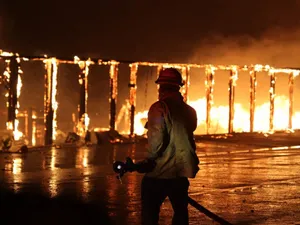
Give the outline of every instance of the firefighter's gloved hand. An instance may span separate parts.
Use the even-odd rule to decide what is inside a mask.
[[[150,159],[146,159],[136,164],[136,171],[140,173],[146,173],[150,172],[155,168],[156,164],[155,160]]]
[[[150,159],[146,159],[142,161],[135,164],[132,160],[131,158],[127,157],[126,160],[126,171],[131,172],[137,171],[139,173],[144,173],[151,172],[154,168],[156,165],[156,164],[155,160]]]
[[[126,160],[126,171],[133,172],[137,170],[137,165],[133,163],[133,160],[129,157],[127,157]]]

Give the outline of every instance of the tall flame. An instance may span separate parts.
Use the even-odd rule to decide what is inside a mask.
[[[284,96],[276,96],[273,86],[275,87],[275,80],[272,80],[271,84],[273,85],[270,89],[270,94],[272,98],[271,105],[270,102],[265,103],[259,106],[255,107],[254,118],[254,131],[269,132],[276,130],[289,130],[289,117],[291,113],[293,122],[292,129],[300,128],[300,112],[293,113],[290,108],[292,100]],[[214,80],[212,76],[210,89],[206,96],[209,97],[209,101],[205,98],[201,98],[195,101],[190,101],[189,104],[195,108],[198,118],[198,127],[197,132],[205,133],[205,129],[207,124],[207,118],[209,118],[209,129],[214,133],[228,133],[229,109],[230,106],[213,106],[213,98],[212,96]],[[299,70],[287,69],[280,69],[274,68],[268,65],[258,65],[245,66],[241,67],[234,65],[224,66],[220,65],[216,66],[212,65],[199,65],[199,68],[210,68],[211,71],[222,70],[231,71],[231,82],[233,87],[235,86],[238,78],[238,70],[244,71],[269,72],[269,74],[282,73],[292,74],[294,78],[300,74]],[[233,132],[250,132],[250,116],[248,110],[244,109],[242,105],[238,103],[234,103],[234,98],[232,98],[231,113],[232,118]],[[136,113],[135,130],[138,135],[145,133],[144,124],[147,118],[147,111]],[[175,65],[177,69],[182,65]],[[208,81],[205,82],[208,89]],[[209,107],[206,106],[209,102]],[[149,64],[148,66],[155,66]],[[269,112],[273,109],[272,113]]]
[[[275,99],[274,128],[274,130],[288,130],[289,110],[289,99],[285,96],[276,96]],[[214,130],[214,133],[226,133],[228,128],[228,114],[229,106],[213,106],[210,113],[212,130]],[[254,130],[261,132],[269,132],[269,120],[266,118],[269,118],[270,103],[268,102],[263,104],[256,107],[255,113]],[[235,103],[234,106],[235,111],[234,122],[234,132],[250,132],[249,113],[240,103]],[[189,104],[196,110],[198,119],[198,129],[205,127],[206,123],[206,99],[204,97],[194,101],[190,101]],[[144,124],[147,119],[147,111],[136,113],[135,126],[136,134],[141,135],[145,133]],[[293,116],[293,129],[300,129],[300,112],[295,112]],[[198,130],[196,133],[202,132]]]
[[[82,71],[83,74],[80,75],[78,80],[80,85],[84,85],[84,102],[85,104],[84,109],[85,107],[84,112],[81,117],[76,124],[76,128],[78,135],[83,136],[85,135],[88,130],[90,121],[90,119],[87,112],[88,108],[87,109],[88,95],[88,84],[89,66],[93,63],[89,57],[89,59],[85,61],[81,61],[79,57],[75,55],[74,59],[74,63],[79,65],[79,67]],[[79,110],[80,112],[80,107]]]
[[[21,94],[21,90],[23,85],[22,83],[21,74],[23,74],[23,70],[22,72],[20,65],[18,68],[18,74],[17,91],[17,106],[15,110],[16,118],[14,122],[15,124],[14,128],[14,132],[13,132],[15,140],[19,140],[22,136],[23,138],[23,133],[18,130],[19,123],[18,116],[20,105],[19,98]],[[19,63],[20,63],[20,59],[18,56],[17,61]]]
[[[23,137],[23,133],[18,129],[19,125],[19,122],[18,117],[20,105],[19,100],[20,94],[21,96],[22,83],[21,74],[24,72],[21,70],[20,63],[21,59],[18,56],[18,54],[16,54],[17,58],[16,58],[18,65],[18,70],[16,91],[17,103],[15,107],[15,114],[16,118],[12,121],[7,122],[6,127],[7,125],[7,130],[9,130],[13,131],[14,140],[18,141],[19,140]],[[9,94],[9,89],[12,88],[9,83],[10,83],[11,75],[10,65],[11,59],[4,60],[5,61],[7,65],[3,74],[5,80],[7,85],[8,91],[5,96],[8,98],[10,97]],[[14,56],[14,54],[13,53],[5,52],[0,51],[2,57],[3,56]],[[9,107],[9,104],[7,100],[7,107]]]

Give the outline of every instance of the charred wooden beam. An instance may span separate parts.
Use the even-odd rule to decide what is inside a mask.
[[[214,69],[211,67],[206,67],[205,74],[206,72],[206,79],[205,83],[206,91],[206,128],[206,133],[209,134],[209,132],[211,125],[211,119],[210,114],[213,103],[213,99],[214,81]]]
[[[254,130],[255,112],[256,95],[257,77],[256,71],[250,71],[250,132],[253,132]]]
[[[109,97],[110,105],[110,128],[111,130],[115,130],[116,120],[116,107],[117,97],[118,91],[117,93],[118,75],[118,64],[116,61],[115,63],[111,63],[110,68],[110,99]]]
[[[79,76],[80,92],[80,96],[78,110],[78,116],[77,133],[82,136],[85,135],[88,129],[89,124],[89,120],[87,112],[88,98],[88,84],[89,66],[92,62],[88,60],[89,61],[79,61],[78,63],[80,70]]]
[[[27,134],[28,140],[30,145],[33,145],[33,140],[32,142],[33,138],[33,109],[31,106],[29,109],[28,107],[27,114],[27,118],[26,116],[27,122]]]
[[[294,75],[295,74],[291,73],[289,75],[289,122],[288,127],[289,129],[293,129],[293,117],[294,101]]]
[[[44,140],[45,145],[50,145],[52,144],[54,139],[55,139],[56,125],[56,112],[57,106],[56,101],[57,69],[57,62],[55,58],[51,58],[44,61],[45,65],[46,73],[44,79],[45,88],[44,95],[44,113],[45,135],[45,142]]]
[[[190,67],[186,66],[181,68],[182,78],[183,80],[185,85],[181,88],[181,92],[183,96],[184,101],[187,102],[188,100],[188,91],[190,84]]]
[[[136,101],[136,93],[137,85],[136,87],[137,82],[137,78],[138,64],[130,64],[130,81],[129,85],[130,91],[130,97],[129,101],[130,105],[130,136],[132,137],[134,134],[134,121],[135,117]]]
[[[234,129],[233,124],[234,126],[234,113],[235,113],[234,109],[235,95],[235,91],[237,76],[238,73],[236,69],[230,71],[229,88],[229,114],[228,129],[228,133],[233,133]]]
[[[274,72],[269,72],[270,80],[270,88],[269,92],[270,96],[270,108],[269,125],[269,129],[271,132],[274,128],[274,114],[275,106],[274,108],[275,102],[275,91],[276,77]]]
[[[6,69],[7,67],[6,73],[7,71],[8,95],[7,103],[8,109],[8,121],[7,119],[8,129],[15,130],[16,128],[16,124],[15,122],[17,118],[16,111],[18,107],[18,98],[17,91],[18,79],[19,73],[18,75],[19,66],[20,66],[18,61],[16,57],[12,57],[11,59],[6,61],[7,65]]]

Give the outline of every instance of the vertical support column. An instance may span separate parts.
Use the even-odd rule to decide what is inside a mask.
[[[25,135],[27,138],[29,134],[28,125],[29,120],[28,115],[28,111],[24,111],[23,115],[24,113],[25,127]]]
[[[293,113],[294,97],[294,73],[290,73],[289,76],[289,120],[288,129],[293,129],[293,122],[292,124],[293,117]]]
[[[19,100],[20,95],[21,93],[22,83],[21,74],[23,73],[20,66],[20,59],[17,54],[16,55],[12,55],[12,57],[11,58],[6,60],[6,68],[4,73],[4,77],[5,85],[8,91],[7,95],[6,96],[8,97],[7,101],[8,115],[7,126],[7,130],[9,130],[13,131],[13,135],[15,140],[19,140],[23,135],[23,133],[18,130],[18,126],[19,122],[17,118],[18,116],[18,111],[20,107]]]
[[[33,146],[37,145],[36,144],[37,138],[37,114],[36,110],[33,110],[32,108],[32,118],[31,116],[32,120],[32,137],[31,141]]]
[[[275,96],[275,89],[276,79],[275,72],[271,71],[269,71],[270,81],[270,91],[269,89],[270,95],[270,109],[269,126],[269,130],[272,131],[273,131],[274,127],[274,112]]]
[[[17,118],[16,113],[18,100],[17,95],[18,74],[18,68],[19,66],[15,56],[10,59],[11,60],[6,60],[7,65],[6,66],[6,70],[4,74],[6,77],[8,84],[8,98],[7,102],[8,112],[7,129],[10,130],[15,131],[16,126],[15,122]]]
[[[228,133],[233,133],[234,127],[233,128],[234,118],[234,110],[235,92],[236,82],[238,77],[238,73],[236,68],[234,68],[230,71],[229,88],[229,114],[228,129]]]
[[[44,95],[44,114],[45,134],[45,138],[44,144],[47,145],[51,145],[53,140],[52,141],[53,125],[53,111],[51,106],[52,104],[52,94],[51,96],[52,90],[52,63],[50,59],[44,60],[46,72],[44,79],[45,86]]]
[[[206,133],[209,134],[210,126],[211,126],[210,122],[211,122],[210,114],[213,103],[213,99],[214,81],[214,76],[215,72],[213,67],[211,67],[207,66],[205,69],[206,79],[205,83],[206,91],[206,129]]]
[[[29,145],[33,145],[33,141],[32,143],[33,137],[33,110],[31,106],[29,109],[28,107],[27,114],[27,122],[28,120],[27,125],[28,123],[27,128],[28,132],[27,137],[28,137]]]
[[[118,69],[118,65],[119,63],[115,61],[111,61],[110,64],[110,100],[109,98],[110,104],[110,128],[111,130],[115,130],[116,118],[116,110],[117,92],[117,87]]]
[[[181,68],[182,78],[185,84],[182,88],[181,91],[182,94],[184,99],[184,102],[187,102],[188,100],[188,91],[190,83],[190,78],[189,74],[190,72],[190,68],[189,66],[185,66]]]
[[[45,134],[45,145],[51,145],[55,139],[56,135],[57,122],[56,121],[56,113],[58,106],[56,99],[57,89],[57,60],[54,58],[44,60],[46,72],[45,77],[45,82],[44,103],[44,112]]]
[[[77,134],[80,136],[85,136],[88,129],[89,123],[89,119],[87,111],[88,91],[88,80],[89,70],[90,60],[86,61],[79,61],[78,63],[80,70],[79,78],[80,90],[80,97],[78,109],[79,117],[78,115]]]
[[[76,114],[74,113],[72,113],[72,117],[73,127],[73,132],[76,133],[78,132],[77,126],[78,124],[78,119],[76,118]],[[79,109],[78,110],[79,112]]]
[[[257,75],[255,70],[251,70],[250,73],[250,132],[253,132],[254,130],[255,113],[256,93],[257,79]]]
[[[137,81],[137,78],[138,64],[136,63],[132,64],[130,64],[130,85],[129,83],[130,91],[130,100],[129,98],[130,104],[130,136],[132,137],[134,134],[134,122],[135,116],[136,98],[136,91],[137,87],[136,85]]]

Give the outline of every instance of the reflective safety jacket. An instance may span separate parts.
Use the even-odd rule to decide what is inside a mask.
[[[197,126],[197,116],[195,110],[184,102],[180,92],[170,92],[152,105],[149,110],[148,115],[147,129],[148,129],[149,159],[155,160],[156,165],[152,171],[148,173],[144,176],[168,179],[182,177],[194,178],[199,170],[198,164],[200,163],[195,151],[196,149],[193,133]]]

